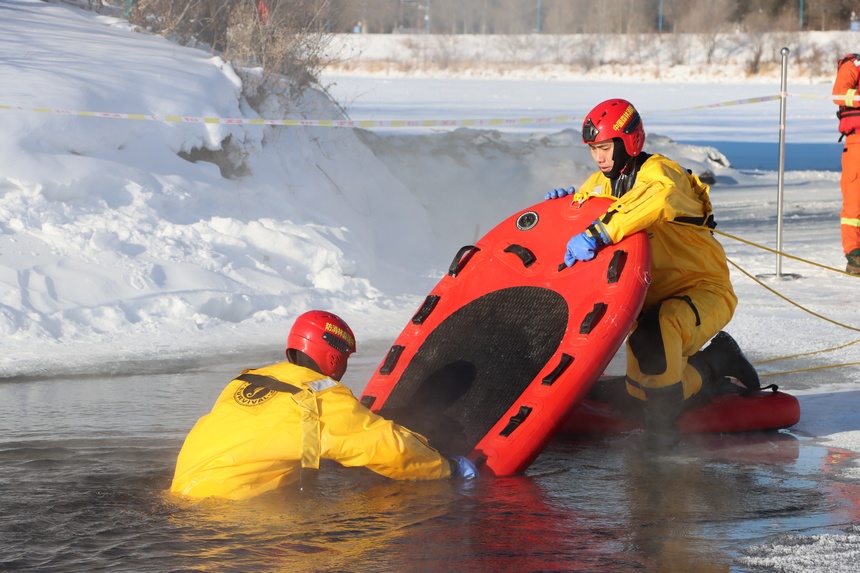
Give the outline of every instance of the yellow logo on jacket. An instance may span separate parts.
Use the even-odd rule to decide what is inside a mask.
[[[239,405],[246,406],[257,406],[273,398],[278,392],[249,382],[245,382],[238,388],[234,394],[234,399]]]

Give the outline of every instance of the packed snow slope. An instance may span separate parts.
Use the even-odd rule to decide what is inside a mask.
[[[435,269],[434,231],[427,211],[349,129],[293,128],[103,118],[32,110],[37,108],[169,116],[235,118],[260,118],[242,99],[240,79],[220,58],[132,30],[126,22],[35,0],[0,1],[0,82],[4,86],[0,114],[0,325],[5,351],[0,359],[0,376],[85,368],[98,363],[235,348],[281,339],[292,317],[310,307],[328,308],[383,331],[398,317],[403,284],[416,295],[422,278]],[[311,91],[299,102],[269,101],[262,112],[278,118],[337,118],[337,107],[318,92]]]

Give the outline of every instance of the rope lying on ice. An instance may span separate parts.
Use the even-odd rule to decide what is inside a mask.
[[[792,300],[766,284],[731,260],[727,259],[733,267],[756,283],[784,301],[809,314],[839,327],[856,332],[860,332],[860,328],[843,323],[815,312]],[[845,271],[785,253],[712,228],[713,233],[760,249],[786,258],[821,268],[830,271],[854,277],[858,276]],[[838,350],[860,343],[860,338],[834,347],[790,355],[755,361],[754,364],[764,364],[778,361],[815,355]],[[860,362],[843,363],[817,366],[780,372],[773,372],[761,374],[762,377],[772,376],[850,366],[860,365]]]

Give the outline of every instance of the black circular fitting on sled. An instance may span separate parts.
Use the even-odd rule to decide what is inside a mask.
[[[525,231],[530,230],[536,226],[539,220],[539,217],[537,213],[533,211],[527,211],[519,216],[516,221],[516,226],[518,230]]]

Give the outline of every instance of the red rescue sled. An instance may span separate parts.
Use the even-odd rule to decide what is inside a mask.
[[[775,385],[749,392],[739,385],[737,391],[709,396],[695,396],[678,418],[678,424],[682,434],[730,433],[773,430],[790,427],[800,420],[800,405],[796,397],[779,391]],[[637,418],[637,410],[641,410],[641,404],[636,404],[634,397],[628,400],[615,398],[612,403],[589,397],[582,401],[562,425],[559,434],[618,434],[643,428]]]
[[[455,257],[446,276],[436,285],[391,347],[364,390],[360,401],[372,410],[423,435],[445,455],[468,454],[485,475],[512,475],[524,471],[552,438],[573,407],[583,399],[624,340],[642,305],[649,280],[650,251],[646,234],[638,233],[600,251],[594,260],[565,267],[563,257],[567,241],[604,213],[611,201],[595,197],[579,205],[568,198],[542,202],[509,217],[472,246],[463,247]]]

